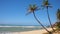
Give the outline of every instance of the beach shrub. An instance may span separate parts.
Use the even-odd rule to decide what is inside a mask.
[[[56,27],[60,29],[60,22],[57,22],[56,25]]]

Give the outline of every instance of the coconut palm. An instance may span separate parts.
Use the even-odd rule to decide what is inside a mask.
[[[60,9],[59,8],[56,15],[57,15],[58,22],[59,21],[60,23]]]
[[[59,30],[60,30],[60,9],[58,9],[57,12],[56,16],[57,16],[56,28]]]
[[[52,8],[50,7],[52,7],[50,3],[49,4],[48,0],[44,0],[42,6],[42,7],[47,9],[47,13],[49,22],[53,31],[55,30],[53,29],[51,21],[49,16],[48,7]]]
[[[48,34],[51,34],[51,32],[47,30],[37,18],[35,14],[35,11],[40,9],[38,7],[38,5],[37,7],[34,3],[34,5],[29,5],[29,9],[28,7],[29,13],[28,11],[27,15],[31,13],[33,13],[34,17],[39,24],[48,32],[50,33]]]

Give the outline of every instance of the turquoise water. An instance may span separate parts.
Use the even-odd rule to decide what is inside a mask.
[[[29,27],[23,26],[25,27],[20,26],[22,27],[0,27],[0,32],[20,32],[27,31],[38,30],[43,29],[39,26],[35,26],[31,27],[27,26]]]

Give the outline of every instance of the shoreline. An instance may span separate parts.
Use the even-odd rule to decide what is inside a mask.
[[[6,34],[42,34],[48,32],[44,29],[40,29],[42,30],[34,30],[30,31],[18,32],[1,32],[0,34],[3,34],[1,33]],[[53,29],[50,28],[46,28],[50,31]]]
[[[35,30],[26,32],[22,32],[19,34],[42,34],[48,32],[44,29],[40,29],[42,30]],[[50,28],[46,28],[50,31],[53,29]]]

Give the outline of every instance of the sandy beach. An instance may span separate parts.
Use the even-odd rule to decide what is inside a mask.
[[[25,32],[21,32],[20,34],[42,34],[48,32],[44,29],[40,29],[42,30],[37,30]],[[50,28],[46,28],[50,31],[53,29]]]
[[[19,32],[10,32],[0,33],[1,34],[42,34],[48,32],[44,29],[40,29],[42,30],[35,30],[31,31]],[[47,28],[49,31],[52,30],[51,28]]]

